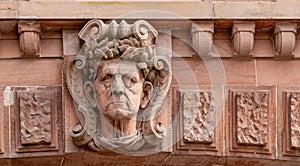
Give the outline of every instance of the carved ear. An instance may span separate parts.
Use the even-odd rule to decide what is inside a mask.
[[[141,109],[147,108],[146,107],[149,103],[150,100],[153,93],[153,86],[150,82],[146,81],[144,83],[143,92],[143,96],[141,100],[140,106],[140,110]]]

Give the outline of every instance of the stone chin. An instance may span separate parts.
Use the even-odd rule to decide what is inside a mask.
[[[139,110],[133,111],[129,110],[125,108],[120,107],[116,106],[119,104],[110,104],[103,112],[102,110],[103,115],[112,119],[118,120],[123,119],[127,119],[134,118],[138,111]]]

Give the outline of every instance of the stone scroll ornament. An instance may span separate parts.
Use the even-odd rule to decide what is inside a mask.
[[[108,24],[104,24],[101,20],[92,20],[87,23],[80,32],[78,37],[84,41],[80,51],[69,63],[67,67],[67,83],[69,91],[73,99],[77,113],[80,122],[71,128],[71,136],[75,145],[80,147],[86,145],[93,150],[97,151],[108,150],[120,153],[132,153],[155,149],[157,150],[166,133],[166,125],[156,119],[163,111],[165,99],[170,86],[172,73],[170,59],[169,55],[158,55],[156,51],[156,41],[158,33],[148,22],[141,20],[137,21],[132,24],[127,24],[124,20],[119,23],[112,21]]]

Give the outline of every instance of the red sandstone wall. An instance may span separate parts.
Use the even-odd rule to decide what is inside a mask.
[[[169,3],[163,4],[158,8],[178,13],[188,18],[180,20],[148,20],[159,32],[158,46],[164,48],[166,53],[172,53],[173,80],[168,99],[168,110],[172,115],[169,125],[173,127],[167,138],[163,152],[147,156],[130,156],[108,153],[109,152],[96,153],[87,149],[75,147],[69,134],[69,128],[78,122],[71,97],[67,89],[65,79],[66,65],[71,57],[79,51],[81,44],[77,36],[78,32],[91,17],[109,20],[137,8],[121,4],[125,9],[109,15],[107,11],[115,7],[104,8],[104,3],[97,6],[107,12],[96,12],[80,14],[55,8],[53,3],[4,1],[0,7],[1,18],[0,23],[0,148],[0,163],[4,165],[30,165],[34,163],[38,165],[99,165],[103,164],[112,165],[265,165],[299,165],[300,133],[299,135],[300,69],[300,43],[298,3],[281,5],[272,1],[265,4],[255,3],[249,4],[249,10],[228,10],[245,5],[241,3],[215,3],[214,16],[211,16],[210,2],[178,5],[168,9]],[[193,109],[187,95],[196,95],[203,99],[203,94],[212,98],[205,103],[213,105],[215,123],[211,123],[211,137],[197,140],[189,131],[195,127],[201,129],[200,124],[189,124],[189,120],[199,116],[186,114]],[[31,140],[26,138],[26,129],[29,133],[35,128],[24,124],[36,121],[42,125],[39,129],[51,128],[44,133],[36,132]],[[204,33],[208,36],[204,43],[211,41],[210,49],[202,49],[200,44]],[[79,2],[75,6],[76,12],[90,7]],[[46,102],[45,110],[52,113],[43,113],[33,105],[41,106]],[[31,118],[30,109],[41,115],[42,119]],[[144,10],[157,5],[148,2]],[[286,7],[291,10],[284,11],[272,11]],[[67,2],[60,2],[63,7],[70,7]],[[202,122],[208,120],[202,112]],[[202,12],[198,12],[199,6],[204,8]],[[200,100],[195,100],[194,103],[202,104]],[[192,30],[193,25],[201,29]],[[273,14],[277,17],[268,20]],[[263,12],[256,15],[254,11]],[[27,101],[32,104],[24,105]],[[138,7],[145,6],[138,3]],[[183,107],[190,108],[183,111]],[[239,25],[244,23],[248,26]],[[36,14],[38,18],[32,16]]]

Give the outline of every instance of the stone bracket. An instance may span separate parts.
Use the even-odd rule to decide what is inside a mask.
[[[252,56],[253,52],[254,39],[255,27],[255,23],[253,22],[234,22],[233,26],[232,31],[233,44],[234,56],[245,57]]]
[[[275,57],[289,57],[293,56],[295,48],[296,42],[297,24],[298,23],[291,23],[281,22],[277,22],[279,23],[275,23],[274,36],[274,45]]]
[[[40,50],[40,38],[41,28],[40,23],[32,22],[28,21],[24,22],[19,22],[18,25],[19,40],[21,53],[22,54],[21,57],[24,58],[39,58]]]
[[[214,23],[212,22],[203,22],[199,23],[192,23],[191,31],[192,35],[192,44],[193,48],[195,51],[199,56],[204,57],[210,56],[213,54],[212,51],[213,42],[214,27]]]

